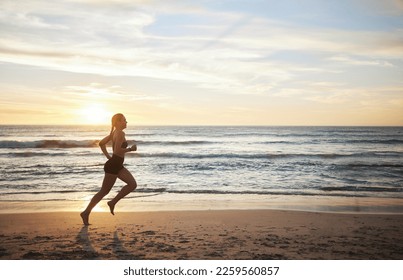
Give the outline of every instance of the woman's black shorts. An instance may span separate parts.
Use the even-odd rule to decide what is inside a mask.
[[[123,164],[124,160],[124,158],[118,156],[114,154],[113,154],[112,158],[109,159],[104,165],[104,169],[105,173],[115,174],[116,175],[118,174],[120,170],[124,168]]]

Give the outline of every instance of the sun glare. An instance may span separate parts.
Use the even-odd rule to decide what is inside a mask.
[[[80,115],[83,117],[82,122],[86,124],[104,124],[109,123],[111,115],[110,112],[107,111],[103,105],[99,104],[92,104],[80,110]]]

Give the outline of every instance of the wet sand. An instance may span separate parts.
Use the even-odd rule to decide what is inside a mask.
[[[32,259],[45,260],[96,259],[105,260],[122,259],[160,260],[164,259],[177,260],[201,260],[220,259],[224,260],[251,259],[307,260],[326,259],[334,260],[339,259],[347,260],[362,259],[403,259],[403,215],[383,214],[347,214],[273,210],[214,210],[206,211],[120,212],[114,216],[105,212],[92,212],[89,226],[83,226],[78,212],[35,213],[13,214],[0,214],[0,259],[6,260],[21,259]]]

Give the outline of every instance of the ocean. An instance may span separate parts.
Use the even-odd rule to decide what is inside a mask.
[[[244,209],[269,208],[323,211],[349,211],[403,213],[403,127],[304,127],[220,126],[129,126],[125,131],[129,145],[137,143],[138,151],[126,155],[125,166],[135,177],[138,184],[138,189],[122,201],[122,210],[195,209]],[[109,126],[15,126],[1,125],[0,132],[0,212],[31,210],[29,205],[35,205],[36,210],[82,210],[89,200],[100,188],[103,177],[103,165],[106,160],[98,146],[98,141],[109,133]],[[108,197],[113,197],[124,184],[118,181]],[[81,209],[65,208],[61,205],[79,205]]]

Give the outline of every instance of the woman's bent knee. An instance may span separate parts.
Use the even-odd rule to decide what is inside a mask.
[[[133,182],[130,182],[128,185],[130,189],[130,191],[134,191],[137,187],[137,183],[136,180],[133,180]]]

